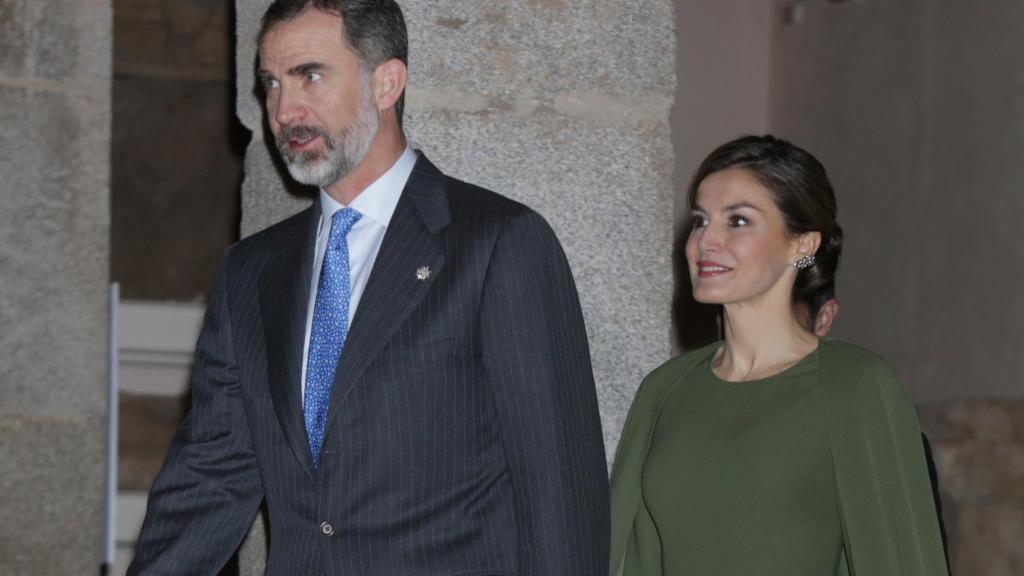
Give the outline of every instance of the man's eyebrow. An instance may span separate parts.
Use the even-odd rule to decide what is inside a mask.
[[[315,62],[310,62],[308,63],[303,63],[288,69],[286,73],[290,76],[303,76],[311,72],[320,72],[327,68],[326,64]]]

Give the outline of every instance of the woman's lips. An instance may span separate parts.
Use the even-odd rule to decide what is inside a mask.
[[[706,278],[719,276],[732,271],[732,269],[714,262],[700,261],[697,265],[699,278]]]

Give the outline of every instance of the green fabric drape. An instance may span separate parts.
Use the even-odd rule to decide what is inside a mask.
[[[843,553],[836,576],[939,576],[948,574],[915,409],[894,373],[882,357],[849,343],[823,338],[820,343],[821,381],[843,531]],[[662,574],[659,558],[660,539],[641,496],[641,479],[652,436],[664,401],[676,386],[684,385],[691,370],[722,345],[717,343],[667,362],[649,375],[637,392],[620,440],[611,480],[612,533],[611,538],[611,576],[621,576],[626,555],[643,560],[640,570],[643,576],[654,576]]]

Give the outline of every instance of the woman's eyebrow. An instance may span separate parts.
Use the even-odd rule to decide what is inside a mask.
[[[727,206],[723,208],[722,212],[732,212],[744,208],[748,208],[760,212],[764,212],[761,208],[755,205],[745,202],[733,204]]]

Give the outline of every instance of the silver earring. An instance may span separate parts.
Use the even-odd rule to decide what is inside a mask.
[[[807,269],[811,267],[815,264],[816,260],[814,255],[807,255],[797,260],[793,265],[799,270],[803,270]]]

